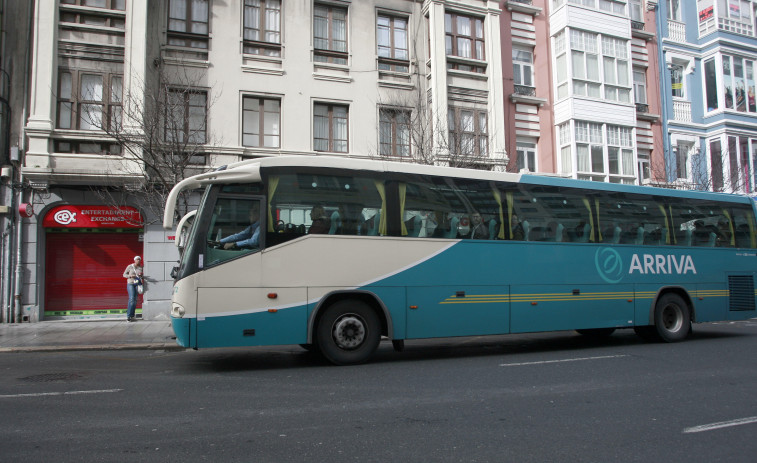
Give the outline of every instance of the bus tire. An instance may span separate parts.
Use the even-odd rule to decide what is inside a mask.
[[[654,317],[654,326],[660,339],[665,342],[677,342],[686,338],[691,330],[691,319],[689,307],[682,297],[674,293],[667,293],[659,298],[655,306]]]
[[[378,316],[374,310],[362,301],[351,299],[338,301],[326,308],[318,323],[316,334],[317,344],[322,355],[330,362],[337,365],[349,365],[362,363],[368,360],[378,347],[381,336],[381,324]]]
[[[611,335],[615,332],[616,328],[598,328],[594,329],[580,329],[576,330],[576,332],[588,338],[602,338],[607,337]]]

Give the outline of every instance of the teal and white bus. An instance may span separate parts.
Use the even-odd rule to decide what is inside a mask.
[[[178,193],[190,189],[205,189],[175,276],[171,317],[179,345],[194,348],[296,344],[318,351],[334,364],[352,364],[367,361],[385,336],[399,351],[407,340],[428,338],[571,330],[588,335],[607,335],[620,328],[633,328],[640,336],[672,342],[685,339],[694,323],[757,317],[754,277],[757,270],[757,229],[754,200],[741,196],[592,182],[552,177],[318,156],[282,156],[241,162],[181,181],[169,195],[163,226],[171,230]]]

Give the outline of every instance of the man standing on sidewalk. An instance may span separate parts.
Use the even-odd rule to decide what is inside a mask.
[[[127,311],[127,321],[130,322],[135,321],[135,314],[138,295],[137,286],[142,284],[141,280],[143,275],[143,269],[140,256],[134,256],[134,263],[127,266],[124,272],[123,277],[127,279],[128,304]]]

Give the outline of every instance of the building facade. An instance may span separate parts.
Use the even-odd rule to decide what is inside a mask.
[[[660,54],[664,128],[664,144],[666,155],[666,176],[668,182],[679,187],[748,194],[754,194],[756,182],[754,171],[757,166],[757,107],[755,101],[756,84],[757,41],[755,29],[757,3],[750,0],[702,0],[687,2],[676,0],[664,0],[658,11],[658,25],[661,38]]]
[[[507,155],[500,25],[502,10],[498,1],[328,0],[287,1],[277,0],[169,0],[161,3],[138,0],[38,0],[31,16],[33,41],[21,184],[20,201],[33,205],[34,214],[24,219],[19,241],[23,274],[19,279],[19,302],[27,320],[67,317],[121,317],[125,309],[126,293],[121,273],[135,254],[144,256],[147,287],[140,308],[144,319],[167,318],[170,309],[171,271],[178,257],[173,234],[160,228],[160,210],[148,204],[157,191],[144,179],[166,174],[169,164],[151,165],[157,155],[166,160],[183,159],[176,178],[244,159],[290,154],[351,156],[505,169]],[[144,140],[156,140],[159,150]]]

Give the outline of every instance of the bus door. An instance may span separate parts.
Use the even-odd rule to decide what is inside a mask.
[[[407,287],[408,310],[407,315],[407,339],[420,338],[464,336],[475,335],[505,334],[509,332],[509,291],[507,286],[429,286],[425,287]]]
[[[262,329],[256,330],[256,336],[245,336],[245,329],[258,328],[244,324],[248,315],[268,305],[267,291],[261,288],[262,272],[260,251],[263,247],[266,234],[265,199],[259,196],[240,194],[236,191],[226,192],[222,190],[217,196],[212,212],[202,218],[203,233],[198,235],[202,248],[197,260],[199,271],[196,276],[197,300],[196,313],[197,331],[194,335],[198,347],[252,345],[260,343]]]

